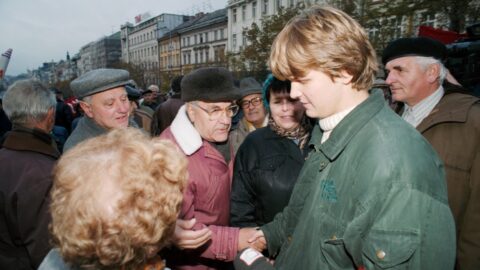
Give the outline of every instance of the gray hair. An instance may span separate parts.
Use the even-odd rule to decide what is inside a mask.
[[[54,93],[48,89],[38,81],[29,79],[17,81],[9,87],[3,98],[3,108],[7,116],[13,124],[17,124],[24,125],[42,121],[46,118],[48,111],[53,108],[55,111],[56,105],[56,99]]]
[[[417,56],[415,58],[416,63],[420,65],[423,70],[426,70],[429,66],[434,64],[438,64],[439,68],[439,75],[438,80],[439,84],[442,84],[445,79],[447,74],[447,70],[443,63],[437,59],[431,57]]]

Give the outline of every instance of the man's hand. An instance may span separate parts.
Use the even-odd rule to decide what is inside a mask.
[[[266,249],[267,245],[266,239],[265,239],[263,231],[256,229],[253,235],[247,241],[249,244],[249,246],[257,250],[257,251],[261,252]]]
[[[263,232],[257,228],[242,228],[239,233],[238,248],[238,250],[242,250],[248,247],[254,248],[255,249],[261,252],[266,249],[266,241],[264,237]]]
[[[178,219],[176,223],[175,230],[173,238],[173,241],[176,246],[181,249],[195,249],[201,246],[211,239],[212,232],[206,227],[196,231],[192,229],[196,222],[195,217],[194,219],[186,220]]]

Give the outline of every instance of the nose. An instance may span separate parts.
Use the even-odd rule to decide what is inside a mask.
[[[386,77],[385,82],[389,85],[391,85],[393,83],[394,79],[394,77],[393,72],[389,72],[391,73],[388,73],[387,78]]]
[[[232,118],[227,116],[226,112],[224,112],[219,119],[220,123],[224,124],[225,125],[230,125],[231,123]]]
[[[118,112],[123,113],[128,113],[130,109],[130,102],[126,101],[128,102],[120,102],[118,108],[117,107],[118,111]]]
[[[282,102],[282,107],[280,108],[284,111],[288,111],[289,108],[291,104],[289,101],[285,100]]]
[[[291,86],[290,97],[293,99],[298,99],[302,94],[300,90],[300,84],[297,82],[291,82]]]

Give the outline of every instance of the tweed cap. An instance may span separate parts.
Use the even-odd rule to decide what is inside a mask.
[[[131,82],[129,79],[129,72],[125,70],[119,69],[97,69],[88,72],[77,78],[70,83],[71,88],[75,96],[80,99],[85,97],[114,88],[125,85]]]
[[[226,68],[220,67],[206,67],[197,69],[191,72],[184,77],[181,82],[181,99],[186,102],[191,101],[208,101],[212,102],[231,101],[236,100],[240,98],[239,90],[234,85],[233,75]]]
[[[403,38],[397,39],[389,43],[389,45],[384,49],[382,57],[382,63],[385,65],[387,62],[397,58],[408,56],[420,56],[431,57],[436,59],[442,61],[446,58],[447,54],[447,50],[445,45],[440,42],[430,38],[422,37],[417,37],[415,38]]]
[[[252,77],[247,77],[240,80],[240,90],[241,98],[253,94],[261,94],[262,92],[262,88],[261,84]]]

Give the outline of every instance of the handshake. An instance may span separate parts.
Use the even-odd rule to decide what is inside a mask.
[[[240,229],[238,243],[238,249],[239,251],[249,247],[261,252],[266,249],[266,240],[263,233],[257,226],[257,228],[253,228],[249,227],[251,228],[244,228]]]

